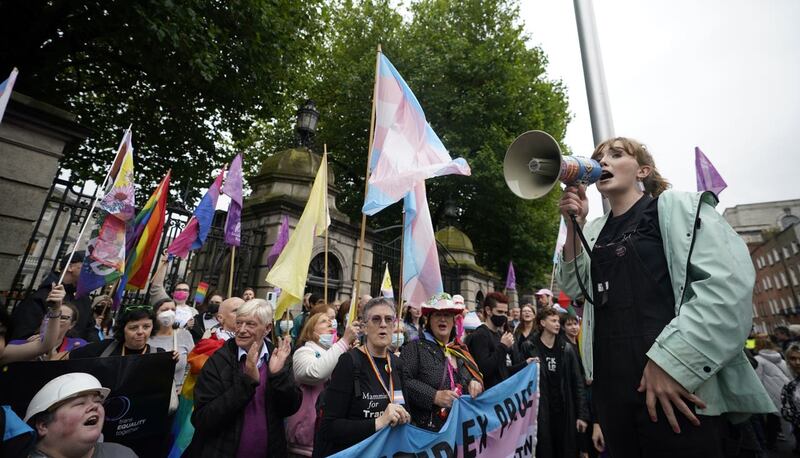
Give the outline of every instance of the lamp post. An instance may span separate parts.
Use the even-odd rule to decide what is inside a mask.
[[[319,113],[313,100],[307,99],[297,111],[296,116],[296,123],[295,130],[299,145],[310,149],[313,145],[313,138],[315,134],[317,125],[319,118]]]

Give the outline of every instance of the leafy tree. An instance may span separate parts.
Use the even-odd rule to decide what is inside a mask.
[[[569,118],[565,90],[559,82],[548,80],[545,75],[546,58],[539,48],[529,48],[519,20],[516,2],[507,0],[453,2],[444,0],[420,0],[410,6],[412,18],[404,23],[385,1],[367,2],[359,8],[346,1],[331,9],[327,29],[333,30],[324,43],[324,67],[318,73],[320,79],[311,91],[322,109],[320,140],[326,141],[338,164],[344,165],[338,175],[344,191],[339,200],[340,208],[357,221],[363,200],[363,175],[365,170],[376,44],[383,43],[383,50],[404,77],[424,108],[428,119],[452,155],[466,157],[472,168],[472,177],[442,177],[428,181],[428,195],[432,214],[439,220],[445,201],[451,200],[461,207],[458,225],[471,237],[478,253],[479,262],[495,272],[504,273],[509,259],[513,258],[519,282],[528,286],[543,282],[551,267],[550,263],[558,224],[555,193],[536,201],[520,200],[507,189],[502,176],[502,161],[507,148],[516,136],[530,129],[543,129],[558,139],[563,138]],[[400,208],[390,207],[369,220],[375,228],[400,223]]]
[[[260,123],[284,117],[288,107],[297,103],[298,89],[307,86],[309,75],[306,69],[319,29],[320,0],[242,0],[220,1],[198,0],[97,0],[85,1],[54,0],[25,2],[3,2],[0,11],[4,26],[0,30],[0,71],[7,73],[13,65],[21,68],[16,90],[75,113],[79,121],[96,132],[84,145],[67,155],[63,164],[81,179],[101,179],[125,128],[133,124],[137,179],[147,195],[168,169],[173,169],[173,190],[191,188],[190,198],[210,182],[211,172],[229,160],[235,148],[252,140],[251,130]]]

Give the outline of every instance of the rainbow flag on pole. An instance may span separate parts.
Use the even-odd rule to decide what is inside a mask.
[[[126,271],[128,278],[127,289],[140,289],[145,288],[151,268],[163,230],[171,174],[169,170],[137,216],[134,222],[133,239],[129,247],[129,255]]]

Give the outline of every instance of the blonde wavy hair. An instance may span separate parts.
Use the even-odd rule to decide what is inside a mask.
[[[653,158],[651,154],[647,149],[645,145],[636,140],[624,137],[616,137],[607,140],[599,144],[591,155],[592,159],[599,160],[602,151],[612,146],[615,142],[619,142],[626,153],[635,158],[640,166],[650,166],[651,172],[643,181],[645,192],[656,197],[671,187],[670,183],[660,175]]]

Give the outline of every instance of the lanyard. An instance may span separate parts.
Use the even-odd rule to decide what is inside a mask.
[[[387,387],[382,377],[381,377],[376,365],[372,357],[363,345],[360,350],[367,356],[370,363],[372,369],[381,386],[390,398],[390,402],[394,404],[394,388],[391,365],[391,356],[387,353],[387,371],[389,378],[389,387]]]

